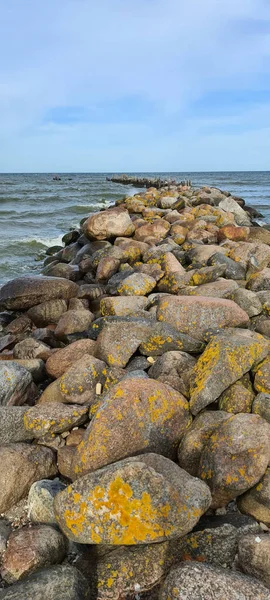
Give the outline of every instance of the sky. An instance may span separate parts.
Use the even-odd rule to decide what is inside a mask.
[[[270,0],[109,0],[0,0],[0,172],[86,172],[270,170]]]

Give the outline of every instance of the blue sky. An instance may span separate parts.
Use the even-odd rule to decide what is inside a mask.
[[[0,172],[138,171],[270,170],[270,0],[143,0],[0,0]]]

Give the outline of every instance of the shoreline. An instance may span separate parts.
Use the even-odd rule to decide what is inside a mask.
[[[205,578],[228,593],[248,589],[261,600],[269,598],[269,575],[260,558],[269,551],[270,501],[269,443],[270,428],[270,231],[256,222],[260,213],[240,199],[216,188],[199,188],[170,183],[169,187],[149,188],[83,219],[79,230],[68,231],[63,237],[64,248],[48,249],[41,276],[17,278],[0,287],[0,378],[1,384],[0,455],[3,467],[0,476],[0,508],[7,528],[0,570],[3,583],[3,598],[12,599],[18,585],[24,598],[35,598],[50,577],[52,589],[56,590],[62,581],[77,589],[72,598],[166,600],[178,586],[192,600],[194,576],[204,590]],[[34,567],[27,553],[22,557],[22,546],[29,547],[35,558]],[[45,566],[37,581],[28,575]],[[68,540],[85,545],[72,550]]]

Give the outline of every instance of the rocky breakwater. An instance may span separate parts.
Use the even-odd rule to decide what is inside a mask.
[[[83,220],[81,229],[64,235],[64,248],[46,258],[41,277],[17,278],[0,289],[0,461],[0,510],[1,600],[83,600],[196,600],[223,599],[270,600],[270,232],[252,221],[253,211],[245,206],[244,201],[214,188],[186,189],[176,185],[137,194]]]

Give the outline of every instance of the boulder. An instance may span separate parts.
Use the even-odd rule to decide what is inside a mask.
[[[95,398],[96,384],[102,381],[103,376],[102,372],[106,366],[104,362],[89,355],[86,355],[77,361],[59,378],[48,386],[39,398],[38,404],[56,402],[71,404],[91,404]]]
[[[130,318],[130,320],[124,321],[118,320],[105,323],[97,339],[96,344],[95,355],[101,360],[112,366],[121,367],[125,367],[129,360],[145,338],[149,335],[151,328],[151,322],[145,319],[135,318]]]
[[[187,397],[189,394],[189,383],[191,371],[196,363],[196,359],[185,352],[177,351],[170,351],[164,353],[160,358],[159,356],[151,368],[150,368],[148,373],[150,377],[169,385]]]
[[[208,265],[224,265],[224,275],[227,279],[238,280],[245,279],[246,273],[246,269],[240,264],[230,258],[219,252],[213,254],[208,261]]]
[[[136,229],[134,237],[136,241],[147,242],[149,238],[159,241],[166,237],[167,232],[170,228],[170,224],[166,221],[162,219],[156,219],[154,223],[146,223]]]
[[[251,241],[262,242],[262,243],[270,245],[270,231],[267,229],[263,227],[258,227],[254,226],[256,227],[251,227],[249,233],[249,240]]]
[[[235,291],[239,288],[238,283],[232,279],[228,279],[220,278],[216,281],[205,284],[198,286],[194,286],[186,287],[185,290],[181,291],[182,295],[197,296],[202,296],[206,297],[230,299]]]
[[[159,596],[159,600],[196,600],[253,600],[269,600],[269,590],[257,580],[239,573],[217,567],[206,563],[192,562],[188,561],[180,564],[171,570],[163,585]]]
[[[99,281],[106,281],[112,277],[118,270],[120,265],[120,260],[111,256],[107,256],[103,258],[102,258],[99,263],[97,268],[96,275],[96,280]]]
[[[25,413],[28,409],[28,407],[14,406],[0,406],[0,445],[11,443],[28,441],[33,439],[33,434],[25,429],[24,422],[24,417]]]
[[[27,338],[16,344],[13,351],[13,355],[15,359],[20,359],[27,360],[39,358],[46,360],[46,359],[50,354],[51,350],[49,346],[41,341],[31,338]]]
[[[261,270],[250,275],[249,280],[248,278],[247,288],[252,291],[257,292],[266,290],[270,290],[270,268],[266,267]]]
[[[270,394],[266,394],[262,392],[257,395],[253,402],[252,407],[252,412],[259,415],[263,418],[270,423]]]
[[[232,213],[234,215],[235,221],[237,225],[242,226],[248,227],[252,224],[251,223],[250,219],[246,211],[243,210],[239,205],[232,197],[228,197],[220,202],[219,204],[219,208],[220,208],[226,212]]]
[[[245,386],[241,380],[233,384],[224,391],[219,398],[219,408],[221,411],[225,411],[236,414],[239,413],[250,413],[252,410],[252,404],[255,396],[254,392],[249,389]]]
[[[190,531],[209,506],[211,499],[209,490],[203,482],[189,475],[170,460],[156,454],[147,454],[126,459],[102,469],[86,475],[57,495],[54,502],[56,518],[63,532],[71,539],[79,543],[96,544],[131,545],[159,542],[180,537]]]
[[[88,310],[84,309],[79,310],[69,310],[62,315],[59,320],[55,330],[55,336],[59,338],[63,338],[67,335],[75,333],[80,332],[86,331],[89,327],[95,316]]]
[[[102,316],[114,315],[119,316],[135,316],[137,312],[145,309],[148,307],[149,303],[148,299],[142,296],[127,296],[123,297],[106,297],[100,301],[100,310]]]
[[[46,379],[45,362],[41,359],[14,359],[13,363],[14,362],[26,369],[31,374],[32,378],[35,383],[39,383]]]
[[[155,452],[174,459],[176,455],[177,447],[186,429],[190,425],[191,419],[187,402],[185,398],[170,387],[151,379],[140,379],[133,377],[114,385],[93,417],[86,431],[84,439],[76,449],[74,461],[74,470],[78,477],[86,472],[95,470],[123,458],[144,452]]]
[[[1,591],[1,600],[42,600],[46,597],[46,600],[86,600],[89,596],[89,589],[88,584],[84,576],[74,567],[67,565],[59,565],[49,568],[41,569],[9,588]]]
[[[36,305],[55,299],[62,299],[67,300],[77,295],[78,288],[75,283],[63,278],[47,277],[40,277],[23,277],[12,280],[2,286],[0,293],[0,307],[9,310],[21,310],[28,309]]]
[[[231,500],[254,486],[265,473],[269,459],[270,425],[257,415],[246,414],[242,413],[233,416],[218,426],[202,450],[198,475],[209,485],[212,495],[212,507],[217,508],[225,505]]]
[[[40,524],[29,526],[13,531],[9,538],[7,552],[6,550],[1,568],[1,576],[7,583],[11,584],[41,568],[62,562],[65,557],[67,549],[65,538],[61,532],[49,525]]]
[[[117,289],[117,294],[124,296],[144,296],[150,293],[155,288],[156,284],[156,280],[152,277],[144,273],[133,273],[126,277],[119,285]]]
[[[64,348],[58,350],[51,355],[48,359],[46,363],[46,370],[49,376],[56,379],[60,377],[78,360],[82,358],[86,355],[94,356],[95,348],[95,340],[82,339],[72,343],[68,346]]]
[[[268,588],[270,588],[270,536],[265,533],[260,533],[259,535],[253,534],[245,535],[240,538],[238,546],[238,558],[241,569],[247,574],[259,579]]]
[[[0,447],[1,472],[0,473],[0,512],[2,513],[14,505],[27,495],[32,484],[36,481],[43,478],[56,476],[57,472],[57,467],[54,452],[50,449],[43,446],[35,446],[25,443],[16,443]]]
[[[185,433],[180,443],[178,450],[178,461],[180,466],[193,476],[198,476],[201,455],[205,446],[212,435],[221,423],[229,419],[230,415],[224,411],[205,411],[197,416],[189,428]]]
[[[48,300],[48,301],[33,307],[28,310],[28,315],[32,322],[38,327],[45,327],[52,323],[57,323],[64,312],[65,313],[67,310],[67,304],[66,300],[56,299],[52,300]]]
[[[150,324],[150,331],[140,345],[139,348],[140,353],[147,356],[159,356],[169,351],[182,351],[195,354],[201,352],[204,348],[204,343],[194,337],[187,334],[182,333],[173,326],[161,321],[157,322],[153,320]]]
[[[257,294],[249,290],[243,288],[239,288],[232,294],[232,299],[247,313],[249,317],[253,317],[260,314],[262,312],[263,308],[259,298],[258,298]]]
[[[259,366],[259,367],[256,371],[254,382],[254,386],[257,392],[260,392],[265,394],[269,394],[270,392],[270,356],[268,356]]]
[[[268,467],[265,473],[259,483],[250,489],[244,494],[238,497],[237,501],[238,507],[240,511],[253,517],[257,520],[265,524],[270,528],[270,467]]]
[[[247,241],[250,236],[250,232],[253,230],[248,227],[244,226],[225,225],[219,229],[218,237],[218,241],[221,242],[224,240],[232,240],[236,242],[243,241]]]
[[[129,236],[133,234],[134,230],[134,226],[130,218],[128,211],[119,207],[99,212],[92,215],[84,222],[83,229],[85,236],[90,239],[104,240],[121,236]]]
[[[24,425],[26,430],[36,439],[43,438],[45,435],[53,438],[56,434],[71,430],[74,427],[84,423],[87,420],[88,408],[79,406],[63,405],[59,403],[49,403],[45,404],[37,405],[27,410],[24,416]]]
[[[245,330],[239,330],[225,332],[213,337],[194,367],[190,391],[190,406],[191,412],[195,415],[208,405],[215,401],[228,387],[237,381],[255,365],[267,355],[269,350],[269,342],[261,335]]]
[[[35,523],[55,524],[56,523],[53,506],[54,499],[57,493],[61,491],[66,487],[64,483],[58,479],[51,480],[43,479],[32,484],[28,497],[28,514],[31,521]]]
[[[37,393],[37,391],[31,375],[29,371],[23,367],[19,365],[14,361],[0,361],[0,405],[4,406],[21,405],[28,403],[28,404],[32,404]]]
[[[203,340],[208,330],[214,328],[234,327],[247,325],[249,320],[248,316],[243,310],[230,300],[215,298],[178,296],[176,297],[166,297],[159,300],[157,311],[157,320],[166,322],[172,325],[181,332],[189,335],[197,339]]]

